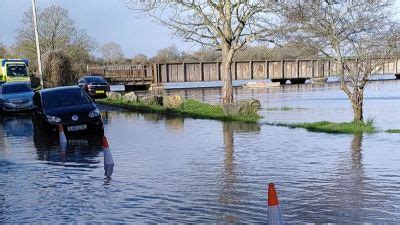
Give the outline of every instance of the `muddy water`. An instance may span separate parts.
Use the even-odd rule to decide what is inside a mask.
[[[103,151],[95,137],[69,137],[69,146],[65,149],[60,148],[55,139],[44,137],[39,131],[35,130],[30,117],[1,117],[0,122],[0,223],[25,222],[232,222],[263,222],[267,220],[266,189],[268,182],[275,182],[285,220],[292,223],[303,222],[373,223],[382,222],[396,222],[400,220],[400,151],[398,146],[400,135],[383,133],[368,135],[338,135],[314,133],[299,129],[266,126],[263,122],[284,121],[288,122],[328,120],[333,121],[351,121],[350,107],[345,97],[335,84],[319,85],[310,84],[263,90],[235,89],[236,98],[259,98],[264,107],[261,113],[264,117],[260,125],[252,125],[236,123],[224,123],[216,121],[161,117],[156,115],[124,112],[102,107],[105,128],[115,165],[111,180],[104,177]],[[400,82],[394,81],[372,82],[366,93],[366,116],[374,117],[379,129],[400,128],[399,114]],[[168,92],[215,103],[219,102],[219,89],[174,90]],[[286,106],[290,110],[280,110]]]

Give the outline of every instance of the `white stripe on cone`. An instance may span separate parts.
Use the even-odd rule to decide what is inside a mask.
[[[60,146],[61,146],[67,143],[67,141],[63,128],[61,124],[59,124],[59,138]]]
[[[103,137],[103,148],[104,154],[103,152],[104,158],[104,164],[105,176],[108,178],[110,178],[113,172],[114,164],[113,158],[111,152],[109,148],[108,142],[106,137]]]
[[[281,210],[279,206],[279,205],[275,206],[269,206],[268,209],[268,225],[283,225],[284,223]]]
[[[272,183],[270,183],[268,189],[268,225],[283,225],[284,223],[281,210],[279,206],[279,203],[277,195],[274,184]]]
[[[66,142],[64,143],[60,143],[61,157],[61,161],[64,162],[65,162],[66,148],[67,150],[67,144]]]

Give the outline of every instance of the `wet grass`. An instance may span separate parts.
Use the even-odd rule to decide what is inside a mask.
[[[269,125],[282,126],[292,128],[303,128],[309,131],[314,132],[318,132],[338,134],[355,134],[368,133],[372,133],[377,132],[373,124],[372,120],[365,123],[361,122],[344,122],[340,123],[324,121],[321,122],[303,123],[288,124],[282,123],[274,123]]]
[[[120,108],[126,109],[132,111],[149,113],[153,113],[186,117],[202,119],[209,119],[225,121],[236,121],[250,123],[254,123],[258,122],[262,118],[258,114],[242,116],[226,116],[223,111],[222,107],[218,105],[213,105],[205,103],[200,102],[196,100],[185,100],[181,108],[173,109],[167,109],[162,106],[158,105],[147,105],[140,101],[136,102],[129,102],[118,100],[103,99],[95,101],[100,104]]]
[[[282,106],[284,107],[272,107],[265,109],[268,111],[286,111],[299,110],[303,110],[307,108],[294,108],[286,106]]]
[[[385,132],[389,133],[400,133],[400,129],[390,129]]]

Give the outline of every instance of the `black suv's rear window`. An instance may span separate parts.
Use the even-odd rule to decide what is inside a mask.
[[[85,79],[87,83],[106,83],[106,80],[104,78],[100,77],[86,77]]]
[[[68,89],[64,90],[60,90],[48,92],[43,93],[42,99],[43,101],[43,107],[47,109],[51,109],[65,107],[78,105],[87,104],[91,103],[91,101],[84,92],[80,89]]]

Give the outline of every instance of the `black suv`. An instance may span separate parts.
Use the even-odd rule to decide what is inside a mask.
[[[77,85],[83,89],[84,90],[93,98],[107,98],[106,93],[110,90],[110,86],[104,78],[99,76],[85,76],[78,80]]]

